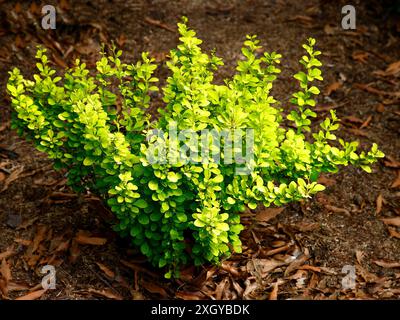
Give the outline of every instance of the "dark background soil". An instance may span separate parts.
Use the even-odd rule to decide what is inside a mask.
[[[40,299],[139,299],[147,298],[222,299],[396,299],[400,297],[400,226],[380,219],[400,217],[400,193],[398,179],[400,172],[400,89],[399,72],[390,75],[377,72],[400,60],[400,5],[398,1],[353,1],[357,14],[357,30],[342,30],[341,25],[341,9],[348,1],[202,1],[196,0],[164,1],[115,0],[111,1],[45,1],[57,7],[57,30],[44,31],[40,27],[41,3],[29,1],[0,1],[0,191],[0,232],[0,253],[13,274],[6,291],[0,286],[0,297],[13,299],[33,292]],[[371,174],[355,168],[343,168],[338,175],[322,177],[328,189],[309,201],[289,205],[276,218],[261,222],[254,217],[265,209],[243,214],[243,222],[249,227],[243,232],[244,254],[234,256],[219,267],[186,268],[179,279],[168,281],[163,278],[163,272],[149,266],[126,239],[121,239],[111,230],[112,214],[90,195],[75,195],[66,187],[63,173],[53,171],[49,160],[29,143],[20,139],[9,127],[10,115],[9,101],[5,92],[8,70],[17,65],[26,76],[33,73],[35,46],[40,43],[49,48],[56,68],[61,70],[79,57],[93,67],[101,44],[115,41],[124,51],[124,59],[131,62],[143,51],[148,51],[161,63],[165,62],[169,50],[177,45],[176,23],[182,15],[188,16],[190,26],[196,30],[205,50],[214,49],[226,64],[218,71],[217,82],[232,75],[236,61],[241,58],[240,48],[247,34],[258,34],[266,51],[276,51],[282,54],[282,71],[272,92],[285,108],[289,108],[288,99],[298,83],[291,77],[299,68],[298,61],[302,54],[301,44],[310,36],[317,38],[317,46],[322,52],[324,82],[320,86],[322,92],[317,108],[321,120],[333,107],[344,122],[337,136],[350,140],[359,140],[364,148],[376,142],[387,157],[375,165]],[[40,293],[41,267],[47,264],[55,265],[57,272],[57,289]],[[356,268],[356,288],[347,289],[342,288],[342,269],[346,264]],[[83,231],[107,240],[103,245],[85,245],[78,240]],[[162,80],[168,75],[164,66],[157,71]],[[154,103],[151,112],[161,105]]]

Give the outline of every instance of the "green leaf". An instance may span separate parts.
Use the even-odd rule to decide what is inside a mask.
[[[150,216],[150,220],[154,222],[156,222],[160,220],[163,214],[160,212],[153,212]]]
[[[162,268],[167,265],[167,262],[162,256],[159,260],[158,264],[159,268]]]
[[[163,212],[167,211],[170,207],[168,203],[166,202],[162,202],[161,207],[161,208]]]
[[[253,210],[257,208],[257,204],[252,202],[250,202],[249,204],[248,202],[248,207]]]
[[[295,80],[296,79],[303,83],[306,83],[307,81],[307,77],[305,73],[304,72],[300,72],[294,75]]]
[[[138,220],[141,225],[145,225],[149,224],[150,220],[149,217],[145,214],[141,214],[138,216]]]
[[[141,233],[142,229],[140,225],[134,225],[130,230],[130,235],[133,237],[135,237]]]
[[[179,174],[178,176],[175,172],[168,172],[167,177],[169,181],[174,183],[178,182],[179,178]]]
[[[149,245],[145,242],[146,243],[143,243],[140,247],[141,252],[145,255],[148,256],[150,253],[150,249]]]
[[[365,171],[368,173],[371,173],[372,171],[370,167],[371,166],[365,165],[361,165],[360,167]]]
[[[219,223],[218,225],[217,223],[217,228],[222,231],[228,231],[229,229],[229,225],[226,223]]]
[[[181,222],[186,222],[187,220],[187,215],[183,212],[178,212],[177,215],[178,220]]]
[[[313,86],[308,90],[308,91],[316,95],[317,95],[321,92],[320,91],[317,87]]]
[[[214,183],[219,183],[223,182],[224,179],[222,175],[218,175],[216,176],[212,179]]]
[[[55,127],[59,128],[63,128],[65,125],[65,123],[63,121],[59,120],[55,120],[53,123]]]
[[[154,191],[158,190],[158,185],[157,181],[153,180],[151,181],[149,181],[148,185],[149,189]]]
[[[194,226],[195,226],[199,228],[201,228],[205,226],[206,225],[202,222],[198,220],[195,220],[194,222]]]
[[[143,199],[139,199],[135,201],[134,204],[135,206],[139,208],[144,209],[148,207],[148,203]]]
[[[317,184],[312,188],[312,192],[314,193],[319,192],[325,190],[325,186],[321,185],[322,184]]]
[[[83,162],[83,165],[87,166],[91,166],[94,162],[95,160],[91,158],[87,157],[86,157]]]

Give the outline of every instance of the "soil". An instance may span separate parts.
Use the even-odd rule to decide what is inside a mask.
[[[391,1],[354,1],[358,22],[354,31],[341,29],[342,8],[348,1],[267,1],[255,0],[209,1],[123,0],[103,1],[65,0],[45,2],[55,5],[58,13],[56,30],[40,29],[41,3],[26,1],[0,1],[0,100],[0,254],[3,274],[8,267],[12,273],[7,286],[0,276],[0,298],[11,299],[32,294],[27,298],[50,299],[381,299],[400,299],[400,182],[400,90],[399,71],[390,74],[388,66],[400,60],[400,3]],[[93,67],[102,42],[109,43],[113,41],[124,50],[124,59],[131,62],[143,51],[148,51],[161,63],[165,62],[168,51],[178,44],[176,23],[183,14],[189,18],[189,23],[203,41],[204,50],[215,50],[226,64],[218,71],[216,82],[233,75],[236,61],[242,57],[240,49],[247,34],[257,34],[266,51],[276,51],[283,55],[280,75],[272,92],[286,110],[290,108],[288,101],[297,84],[292,75],[300,69],[298,61],[302,54],[301,44],[310,36],[317,38],[317,46],[322,52],[324,79],[317,107],[320,121],[333,108],[343,121],[338,136],[348,140],[358,140],[364,148],[376,142],[387,157],[374,166],[371,175],[357,168],[342,168],[338,174],[321,177],[327,189],[312,199],[287,206],[275,217],[261,221],[256,217],[273,215],[277,210],[263,208],[243,214],[243,222],[247,227],[242,236],[244,251],[223,262],[221,266],[182,269],[181,279],[169,280],[163,279],[163,272],[150,266],[130,243],[112,231],[113,215],[92,194],[76,195],[66,186],[64,173],[53,171],[51,162],[28,142],[19,138],[9,125],[11,111],[5,89],[8,70],[17,65],[25,75],[32,75],[36,44],[42,44],[49,48],[55,65],[60,71],[79,57]],[[41,291],[42,268],[46,263],[56,267],[56,290]],[[350,277],[354,267],[355,286],[344,287],[342,282]],[[165,67],[160,67],[157,74],[163,81],[168,74]],[[158,101],[150,108],[153,113],[161,105]],[[88,237],[95,244],[87,244]]]

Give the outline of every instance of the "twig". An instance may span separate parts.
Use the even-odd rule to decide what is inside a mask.
[[[174,33],[176,32],[176,30],[169,26],[165,24],[160,21],[153,19],[149,17],[145,17],[144,21],[149,24],[166,30],[171,32]]]

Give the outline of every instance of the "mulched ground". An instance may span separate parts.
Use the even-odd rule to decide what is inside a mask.
[[[0,113],[0,298],[53,299],[351,299],[400,299],[400,82],[399,1],[353,1],[357,11],[357,29],[344,31],[340,28],[341,9],[348,1],[202,1],[196,0],[106,1],[58,0],[57,30],[45,31],[40,28],[41,3],[26,1],[0,1],[0,97],[2,107]],[[98,57],[100,43],[115,41],[125,52],[124,59],[131,61],[144,50],[149,52],[160,62],[165,62],[167,53],[177,44],[176,21],[183,15],[188,16],[190,24],[204,41],[204,49],[216,49],[218,55],[224,59],[226,65],[218,72],[218,81],[233,74],[235,62],[241,57],[240,48],[246,34],[258,34],[266,50],[283,53],[282,72],[272,92],[285,106],[297,83],[291,76],[298,70],[302,44],[308,36],[315,37],[322,54],[324,79],[317,109],[322,119],[331,109],[336,109],[343,125],[338,135],[343,138],[359,140],[364,147],[376,141],[387,156],[375,166],[372,174],[353,168],[343,168],[339,174],[320,178],[328,188],[313,199],[281,208],[261,209],[243,214],[243,222],[247,227],[242,236],[244,252],[225,261],[218,267],[207,266],[183,269],[181,278],[171,281],[164,280],[162,271],[150,267],[138,252],[111,230],[113,215],[94,196],[73,194],[66,186],[63,174],[52,170],[51,161],[17,136],[9,127],[10,112],[8,99],[5,94],[6,72],[16,65],[27,75],[32,74],[36,44],[43,44],[51,50],[53,63],[61,70],[79,56],[92,67]],[[43,291],[41,286],[41,268],[48,263],[56,267],[56,290]],[[348,273],[346,265],[355,270],[356,286],[346,289],[341,285]],[[157,73],[164,80],[167,74],[163,66]]]

